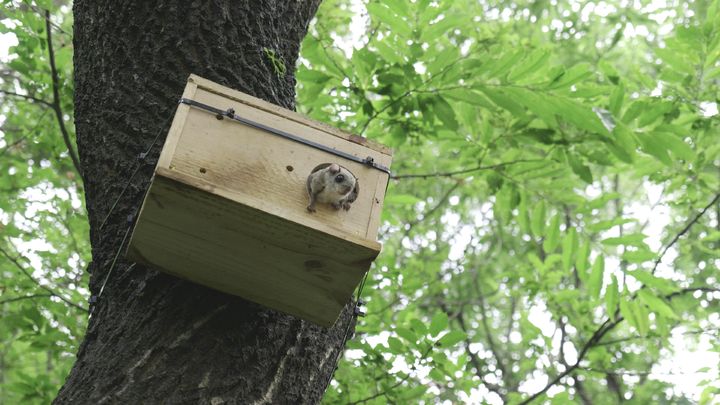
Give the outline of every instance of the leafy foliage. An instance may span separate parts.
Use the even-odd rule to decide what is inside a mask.
[[[61,131],[56,109],[62,111],[64,130],[72,131],[72,25],[68,7],[49,2],[18,2],[4,1],[0,29],[4,39],[17,38],[17,44],[9,48],[9,57],[2,61],[0,72],[0,123],[0,275],[0,342],[0,403],[50,403],[71,366],[86,324],[87,275],[84,270],[89,259],[88,226],[83,205],[82,186]],[[46,13],[47,8],[53,10],[50,22],[59,97],[56,102],[53,93],[53,74],[50,67]]]
[[[371,274],[366,317],[325,398],[326,403],[402,403],[437,400],[517,403],[552,398],[552,402],[613,403],[629,398],[638,403],[690,400],[683,391],[667,390],[674,385],[650,373],[670,354],[671,332],[716,338],[718,301],[717,243],[698,242],[717,232],[719,176],[718,115],[706,111],[717,103],[720,30],[718,2],[699,2],[651,10],[615,2],[580,6],[573,2],[367,1],[364,34],[350,54],[336,47],[332,28],[322,24],[324,13],[343,9],[344,1],[326,2],[303,45],[298,88],[299,107],[314,117],[395,147],[394,176],[384,210],[383,252]],[[707,402],[719,387],[708,381],[699,398]]]
[[[677,340],[702,343],[717,353],[720,246],[720,159],[718,101],[720,73],[720,6],[718,0],[659,4],[655,2],[482,1],[325,0],[305,42],[297,72],[299,109],[312,117],[390,145],[395,149],[394,177],[388,190],[381,234],[384,247],[364,290],[368,308],[324,398],[326,403],[508,402],[599,403],[711,402],[719,388],[716,368],[698,370],[694,397],[661,374]],[[72,363],[86,320],[88,244],[81,178],[73,162],[72,125],[72,24],[69,9],[62,1],[2,1],[0,32],[18,39],[0,68],[0,273],[0,403],[47,403],[52,399]],[[51,68],[47,26],[51,29],[55,70]]]

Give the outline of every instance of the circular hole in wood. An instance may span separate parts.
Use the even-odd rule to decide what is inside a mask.
[[[288,172],[292,172],[294,170],[293,166],[289,165],[287,167],[286,165],[286,169]]]
[[[204,168],[200,168],[199,171],[200,173],[204,174],[208,171]]]

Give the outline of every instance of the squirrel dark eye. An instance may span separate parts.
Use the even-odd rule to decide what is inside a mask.
[[[345,176],[341,174],[340,174],[335,177],[335,182],[337,183],[341,183],[345,180]]]

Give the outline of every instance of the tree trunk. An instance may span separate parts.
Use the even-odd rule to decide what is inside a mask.
[[[189,73],[194,73],[284,107],[294,108],[294,67],[302,38],[321,0],[262,0],[162,1],[128,0],[124,2],[76,0],[74,5],[75,91],[75,114],[79,153],[82,163],[93,253],[90,287],[92,295],[98,295],[107,276],[107,281],[97,302],[75,364],[54,403],[66,404],[97,403],[242,403],[319,403],[335,365],[335,358],[342,345],[346,324],[355,322],[349,304],[334,327],[326,329],[246,301],[123,260],[124,249],[113,267],[112,263],[129,226],[128,215],[135,216],[152,173],[153,164],[144,165],[133,178],[139,154],[147,148],[160,130],[161,136],[149,155],[154,164]],[[285,73],[274,65],[267,53],[273,53],[286,67]],[[128,189],[121,193],[131,177]],[[111,208],[120,194],[117,206]]]

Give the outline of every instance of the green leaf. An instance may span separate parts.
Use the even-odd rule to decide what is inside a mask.
[[[676,290],[675,283],[670,280],[660,278],[654,275],[647,271],[643,270],[636,270],[634,271],[627,271],[626,273],[634,278],[643,284],[649,287],[655,288],[662,292],[666,294],[670,293]]]
[[[446,313],[442,312],[437,312],[433,317],[430,324],[429,328],[429,332],[432,337],[436,336],[448,327],[448,317]]]
[[[634,299],[630,304],[631,309],[634,313],[638,331],[641,336],[646,336],[649,329],[648,311],[645,309],[646,308]]]
[[[455,117],[455,113],[451,106],[445,99],[441,97],[436,97],[434,101],[435,112],[439,119],[451,130],[455,131],[458,127],[458,123]]]
[[[690,74],[695,74],[695,69],[692,64],[688,63],[681,53],[675,52],[669,49],[665,48],[655,48],[654,50],[657,55],[668,65],[674,69],[683,73]]]
[[[599,296],[603,282],[604,269],[605,267],[604,258],[602,255],[598,255],[593,265],[588,283],[588,288],[589,294],[593,299],[597,299]]]
[[[518,208],[517,222],[520,229],[524,234],[530,233],[531,228],[529,222],[529,210],[527,202],[528,198],[526,194],[522,194]]]
[[[401,337],[405,339],[409,342],[414,343],[418,341],[416,334],[411,330],[407,328],[399,327],[398,326],[395,330],[396,334]]]
[[[566,273],[571,269],[578,244],[577,236],[577,232],[575,228],[571,227],[567,232],[563,240],[562,253],[562,258],[563,268]]]
[[[409,400],[421,397],[422,395],[426,393],[429,387],[428,385],[418,385],[408,390],[401,393],[401,398],[405,400]]]
[[[383,4],[389,7],[393,12],[399,16],[408,16],[409,12],[408,7],[405,0],[383,0]]]
[[[588,166],[584,165],[576,155],[572,153],[568,153],[567,155],[569,163],[571,167],[573,172],[577,175],[584,181],[589,184],[593,184],[593,177],[591,172]]]
[[[620,237],[612,237],[602,240],[602,243],[609,246],[617,246],[621,245],[642,247],[646,246],[644,240],[646,237],[644,234],[635,233],[631,234],[627,234]]]
[[[531,221],[530,225],[532,232],[536,237],[540,237],[544,234],[546,209],[544,200],[540,200],[535,208],[532,212]]]
[[[447,31],[450,29],[456,29],[461,27],[467,25],[469,19],[466,16],[456,15],[446,16],[443,19],[428,26],[423,26],[421,37],[422,40],[433,41],[442,36]],[[407,0],[400,0],[405,1]]]
[[[393,48],[388,45],[386,41],[376,41],[371,44],[373,45],[377,50],[380,55],[386,60],[392,63],[401,64],[405,62],[403,57],[398,48]]]
[[[586,272],[589,265],[590,244],[590,240],[586,239],[580,246],[579,250],[576,256],[575,266],[579,277],[583,282],[587,281],[588,276]]]
[[[548,87],[550,89],[556,89],[560,88],[569,87],[578,82],[592,75],[591,67],[590,63],[585,62],[575,65],[566,71],[552,82]]]
[[[405,346],[400,339],[399,339],[395,337],[389,337],[388,340],[388,345],[392,353],[397,354],[403,353],[405,350]]]
[[[456,89],[446,90],[441,93],[448,98],[469,103],[475,105],[484,107],[490,109],[494,109],[495,105],[483,94],[477,91],[472,90],[463,88]]]
[[[366,6],[372,17],[376,18],[383,23],[389,26],[393,32],[395,32],[405,37],[410,37],[412,33],[412,29],[408,23],[401,17],[392,12],[392,11],[382,3],[372,2],[366,5]]]
[[[299,69],[295,76],[299,79],[303,81],[321,84],[325,83],[332,78],[331,76],[316,70],[303,69]]]
[[[607,135],[608,131],[597,116],[590,107],[581,104],[573,100],[559,97],[548,97],[548,102],[554,102],[559,108],[558,114],[564,119],[579,128],[596,134]]]
[[[609,105],[608,107],[613,116],[618,117],[620,116],[620,114],[623,102],[625,90],[624,86],[621,82],[619,85],[614,88],[609,100]]]
[[[630,302],[625,299],[621,299],[619,303],[620,305],[620,312],[624,319],[632,326],[638,330],[638,324],[636,319],[635,314],[631,307]]]
[[[637,138],[640,142],[641,150],[646,153],[655,157],[661,162],[669,166],[673,165],[673,161],[670,157],[668,153],[668,147],[660,142],[658,142],[658,138],[647,134],[642,133],[638,133]]]
[[[664,148],[669,151],[678,158],[687,161],[691,161],[696,158],[695,154],[691,147],[681,139],[674,134],[662,132],[655,132],[652,137]]]
[[[507,78],[511,82],[517,81],[523,78],[529,74],[534,73],[542,68],[544,64],[546,64],[551,54],[547,50],[541,49],[537,49],[533,51],[525,58],[513,68]]]
[[[505,53],[501,58],[491,61],[487,64],[486,68],[488,72],[487,75],[491,78],[497,77],[506,74],[524,55],[524,50],[516,50],[518,51]]]
[[[545,238],[543,242],[543,247],[546,253],[550,253],[554,252],[558,245],[560,241],[560,231],[559,227],[561,216],[559,213],[552,217],[549,225],[545,231]]]
[[[446,348],[451,347],[458,343],[458,342],[462,341],[466,338],[466,334],[461,331],[454,330],[444,335],[438,342],[438,346]]]
[[[589,232],[596,233],[603,231],[608,230],[616,226],[621,225],[628,223],[634,222],[634,219],[624,218],[616,218],[611,220],[606,220],[600,221],[586,225],[586,228]]]
[[[656,254],[648,249],[644,248],[642,248],[635,250],[628,250],[624,252],[622,256],[623,260],[627,261],[631,263],[643,263],[647,261],[652,260],[656,258]]]
[[[611,149],[612,152],[621,160],[627,163],[632,163],[636,154],[637,144],[633,135],[623,123],[618,123],[612,133],[612,145],[616,147],[616,150]]]
[[[662,299],[656,296],[646,289],[639,289],[638,294],[639,298],[654,312],[658,315],[673,319],[679,319],[675,313],[669,305]]]
[[[616,277],[613,273],[611,276],[611,282],[606,289],[605,297],[606,309],[608,316],[612,317],[617,309],[619,292],[618,289],[618,282]]]
[[[422,336],[426,335],[428,332],[427,327],[424,322],[423,322],[418,319],[414,318],[410,320],[411,327],[412,329],[417,335]]]
[[[493,103],[502,108],[508,111],[517,117],[521,117],[525,116],[525,108],[514,99],[501,91],[496,89],[484,87],[483,86],[477,88],[482,91]]]

